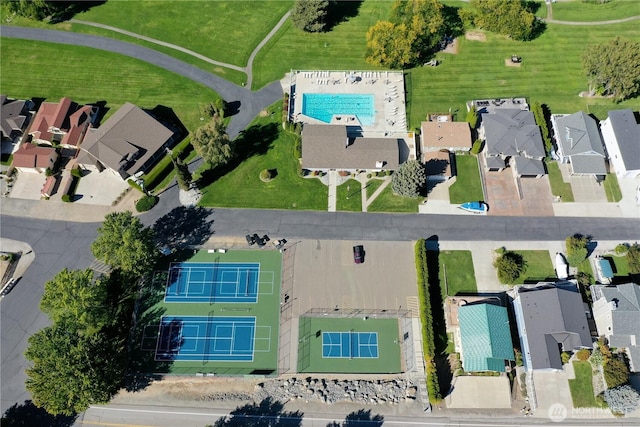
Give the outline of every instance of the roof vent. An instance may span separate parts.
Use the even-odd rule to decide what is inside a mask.
[[[387,163],[384,161],[376,161],[376,168],[379,168],[377,169],[384,167],[384,165]]]

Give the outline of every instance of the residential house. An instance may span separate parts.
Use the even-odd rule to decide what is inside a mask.
[[[10,99],[5,95],[0,95],[0,133],[2,144],[2,148],[3,152],[10,152],[10,148],[13,148],[12,143],[22,136],[24,131],[29,122],[31,115],[30,111],[33,107],[32,101]]]
[[[77,149],[84,137],[87,130],[97,115],[98,107],[88,105],[80,106],[64,96],[59,102],[43,102],[36,114],[28,131],[32,138],[32,142],[73,149]]]
[[[374,171],[393,170],[397,169],[400,163],[400,146],[401,140],[394,138],[352,137],[347,135],[347,127],[339,125],[327,125],[305,124],[302,133],[302,169],[323,171],[334,170],[354,171],[359,170]]]
[[[81,168],[98,172],[107,170],[124,179],[136,174],[145,172],[175,143],[175,134],[146,111],[130,103],[126,103],[98,128],[90,128],[86,135],[76,162]]]
[[[430,151],[438,151],[444,149],[454,152],[469,152],[472,144],[471,137],[471,130],[467,122],[435,121],[425,121],[421,123],[421,148],[423,153]]]
[[[640,176],[640,125],[637,115],[630,109],[608,111],[608,118],[601,123],[601,130],[605,146],[609,156],[609,161],[618,178],[625,179],[632,179]]]
[[[551,120],[557,148],[557,154],[561,163],[569,163],[571,175],[584,175],[603,176],[607,174],[605,151],[599,129],[595,119],[581,111],[568,115],[552,115]]]
[[[599,335],[607,339],[611,347],[624,348],[627,354],[631,372],[640,372],[640,285],[633,283],[628,283],[617,285],[593,285],[591,289],[593,301],[593,314]]]
[[[527,371],[538,370],[561,370],[563,366],[561,356],[562,351],[573,351],[583,348],[590,348],[592,344],[591,336],[584,305],[576,284],[569,282],[562,284],[531,287],[518,286],[514,289],[515,295],[513,303],[521,345],[524,365]]]
[[[21,172],[34,173],[40,173],[44,172],[48,169],[53,170],[55,164],[58,158],[58,154],[54,148],[50,147],[41,147],[29,142],[22,144],[18,150],[14,152],[12,166]]]
[[[540,129],[536,124],[534,116],[530,111],[510,108],[495,108],[492,113],[485,113],[481,115],[482,121],[480,132],[486,142],[484,152],[485,166],[488,171],[499,171],[509,166],[514,167],[514,174],[519,177],[539,177],[545,174],[545,169],[542,161],[546,155]]]
[[[498,305],[483,303],[460,305],[457,310],[460,332],[462,368],[467,372],[482,371],[488,371],[505,372],[505,367],[511,362],[515,360],[510,331],[507,309]]]

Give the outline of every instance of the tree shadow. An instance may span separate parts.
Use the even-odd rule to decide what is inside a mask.
[[[182,249],[203,244],[213,233],[211,228],[214,221],[210,218],[212,211],[199,207],[190,207],[180,206],[173,209],[168,213],[157,220],[152,227],[155,239],[158,244],[166,246],[172,249]]]
[[[45,409],[35,406],[31,400],[27,400],[20,404],[16,403],[5,411],[2,417],[1,424],[2,427],[18,427],[22,426],[27,427],[67,427],[73,425],[77,417],[76,415],[71,416],[61,415],[52,415],[47,413]]]
[[[52,24],[59,23],[73,18],[76,14],[87,11],[94,7],[99,6],[107,2],[104,0],[90,1],[84,0],[82,1],[65,1],[53,2],[57,6],[55,11],[52,15],[50,20]]]
[[[269,123],[264,125],[253,125],[242,131],[238,137],[232,142],[234,157],[227,164],[206,170],[202,173],[200,178],[197,183],[199,188],[203,188],[211,184],[221,177],[234,170],[245,160],[253,156],[265,154],[271,147],[273,142],[278,138],[279,132],[278,125],[274,123]]]
[[[360,409],[360,410],[349,413],[345,418],[345,420],[343,423],[343,427],[377,427],[382,426],[384,421],[384,417],[380,414],[374,415],[371,414],[371,410]]]
[[[327,11],[325,32],[331,31],[334,27],[342,22],[348,21],[349,19],[358,15],[359,10],[362,0],[353,0],[349,1],[330,1]]]
[[[164,125],[174,132],[172,145],[174,145],[181,141],[188,133],[188,131],[180,119],[175,113],[172,108],[159,104],[150,110],[145,110]]]
[[[227,117],[231,117],[239,113],[240,105],[241,107],[241,102],[239,101],[231,101],[229,102],[225,102],[224,109],[224,116]]]
[[[269,397],[258,403],[247,404],[238,408],[231,412],[229,416],[220,417],[213,425],[213,427],[281,427],[285,426],[290,427],[297,427],[302,425],[303,412],[297,411],[288,412],[283,410],[284,406],[282,402],[276,401]]]
[[[465,31],[464,24],[458,13],[460,8],[455,6],[443,5],[442,14],[444,19],[445,25],[445,33],[454,39],[459,36],[464,35]]]

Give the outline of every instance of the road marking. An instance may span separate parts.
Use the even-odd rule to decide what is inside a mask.
[[[92,425],[110,427],[157,427],[155,426],[147,425],[129,424],[113,423],[103,422],[87,421],[81,420],[83,421],[76,421],[79,422],[81,426],[82,425]]]

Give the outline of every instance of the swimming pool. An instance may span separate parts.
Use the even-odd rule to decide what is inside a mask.
[[[307,93],[303,95],[302,114],[330,124],[333,115],[355,115],[363,126],[372,126],[375,122],[374,97],[372,94],[329,94]]]

